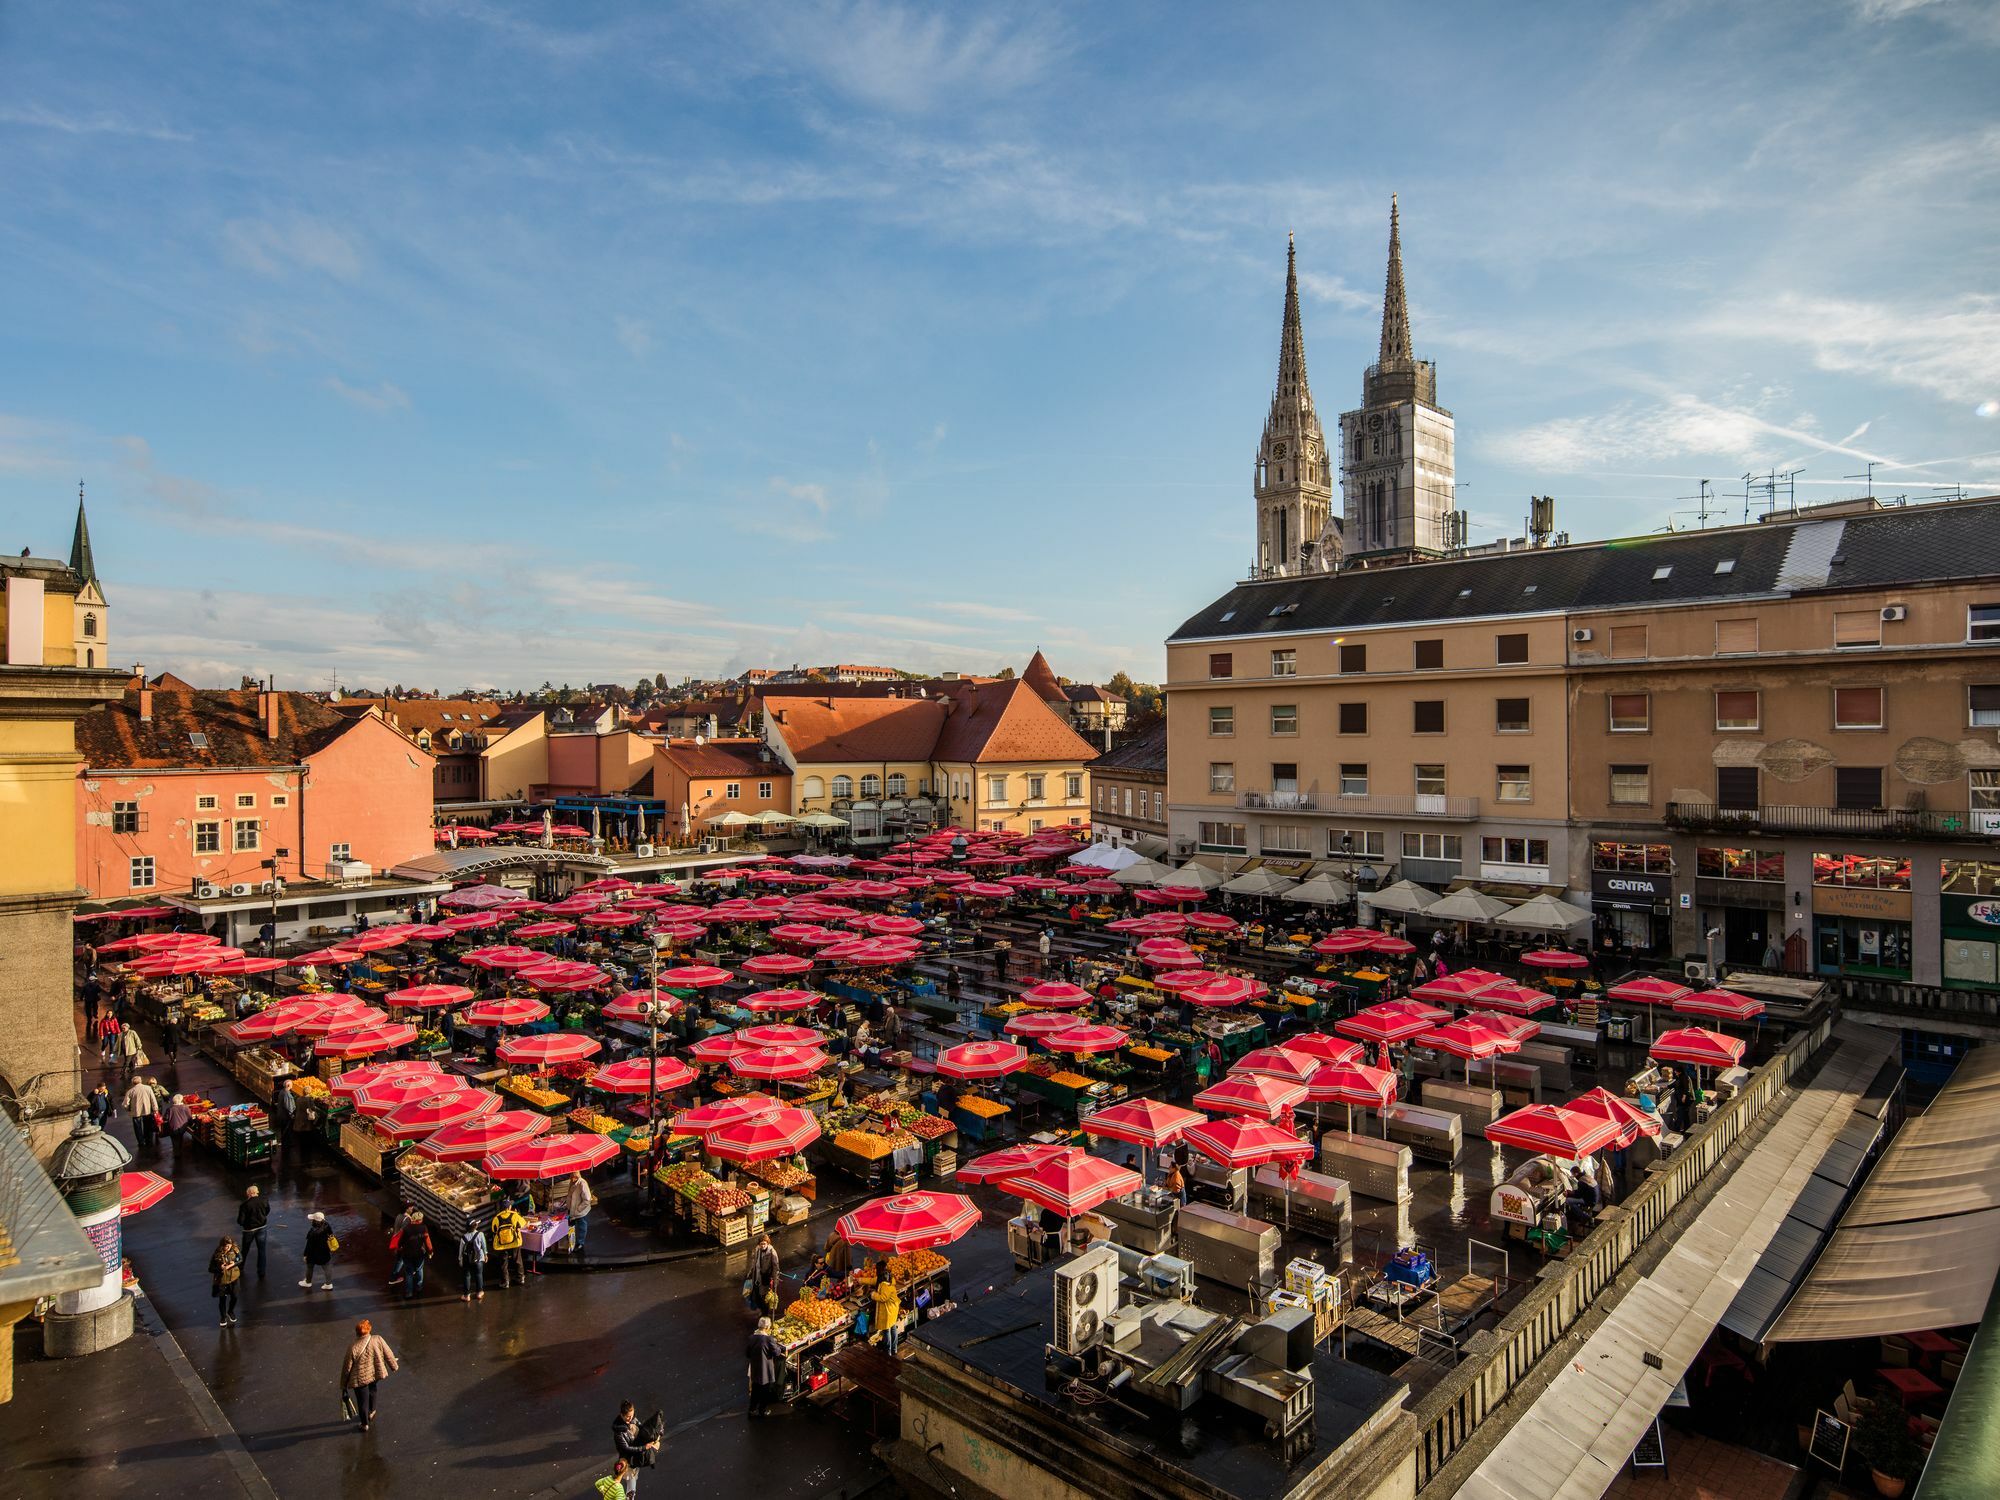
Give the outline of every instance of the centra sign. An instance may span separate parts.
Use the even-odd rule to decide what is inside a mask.
[[[1670,899],[1672,888],[1672,876],[1667,873],[1640,873],[1625,871],[1594,871],[1592,886],[1594,894],[1658,902]]]

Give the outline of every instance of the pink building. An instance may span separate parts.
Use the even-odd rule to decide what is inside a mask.
[[[200,887],[260,887],[276,873],[288,882],[337,880],[350,864],[382,871],[431,851],[433,759],[373,714],[353,717],[303,694],[247,690],[170,692],[141,687],[78,722],[77,882],[97,901],[152,894],[188,895]]]

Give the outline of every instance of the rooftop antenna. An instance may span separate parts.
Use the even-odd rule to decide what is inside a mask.
[[[1715,503],[1711,480],[1703,479],[1699,481],[1700,490],[1697,496],[1681,496],[1675,497],[1677,501],[1696,501],[1696,509],[1692,512],[1675,512],[1674,514],[1694,514],[1697,518],[1699,527],[1705,529],[1707,522],[1712,514],[1721,514]]]
[[[1865,473],[1841,477],[1852,480],[1865,480],[1867,487],[1866,496],[1873,499],[1873,475],[1879,461],[1870,460],[1865,463]]]
[[[1554,531],[1554,499],[1550,496],[1531,496],[1527,526],[1531,546],[1537,548],[1545,547]]]

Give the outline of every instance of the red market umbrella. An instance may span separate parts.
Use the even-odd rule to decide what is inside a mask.
[[[1569,970],[1587,968],[1590,960],[1586,955],[1562,950],[1545,949],[1529,951],[1521,954],[1519,962],[1530,967],[1552,970]]]
[[[1134,952],[1146,966],[1157,968],[1202,967],[1202,958],[1184,943],[1172,938],[1150,938],[1141,941]]]
[[[1466,1004],[1482,991],[1501,982],[1497,976],[1477,975],[1468,972],[1431,980],[1413,987],[1410,992],[1412,998],[1442,1004]]]
[[[443,1077],[442,1069],[434,1061],[421,1060],[387,1061],[346,1070],[334,1077],[329,1083],[330,1092],[337,1097],[350,1097],[370,1084],[390,1077],[424,1074]],[[447,1084],[453,1084],[456,1080],[445,1078]]]
[[[408,1045],[417,1039],[417,1027],[404,1023],[376,1023],[326,1038],[317,1044],[316,1051],[319,1056],[343,1059],[370,1055]]]
[[[1051,1012],[1028,1012],[1011,1017],[1003,1026],[1003,1030],[1007,1035],[1038,1037],[1043,1038],[1072,1029],[1077,1025],[1076,1019],[1070,1015]]]
[[[1236,932],[1240,926],[1236,919],[1221,913],[1197,912],[1186,915],[1185,921],[1189,927],[1210,932]]]
[[[776,1047],[750,1047],[733,1052],[726,1065],[738,1076],[767,1081],[796,1080],[811,1076],[831,1064],[830,1056],[816,1048]]]
[[[233,1040],[246,1043],[273,1040],[292,1034],[300,1024],[316,1018],[328,1010],[339,1008],[315,999],[305,998],[277,1002],[229,1026],[229,1035]]]
[[[869,933],[880,936],[916,936],[923,933],[925,924],[919,919],[902,915],[884,914],[863,918],[857,925]]]
[[[524,969],[546,964],[550,961],[548,954],[535,949],[512,945],[495,945],[475,949],[465,955],[465,961],[481,968],[504,971]]]
[[[483,1170],[493,1179],[547,1179],[589,1170],[610,1160],[618,1154],[619,1145],[606,1136],[583,1132],[547,1135],[516,1142],[493,1151],[484,1159]]]
[[[850,1245],[864,1249],[898,1254],[953,1243],[980,1223],[981,1212],[969,1198],[959,1194],[923,1191],[876,1199],[839,1218],[835,1231]]]
[[[1739,1063],[1748,1045],[1742,1040],[1699,1027],[1688,1027],[1662,1033],[1650,1046],[1650,1055],[1656,1060],[1702,1067],[1726,1068]]]
[[[1486,1028],[1466,1021],[1457,1021],[1434,1026],[1416,1035],[1413,1040],[1416,1044],[1468,1060],[1489,1058],[1500,1053],[1518,1051],[1519,1043]]]
[[[473,998],[473,990],[463,986],[447,984],[426,984],[390,992],[382,998],[389,1008],[443,1008],[461,1004]]]
[[[435,924],[456,933],[488,929],[499,925],[500,917],[491,911],[472,911],[445,917]]]
[[[777,1106],[766,1112],[719,1126],[707,1132],[704,1145],[710,1153],[729,1160],[745,1163],[798,1154],[819,1137],[821,1132],[818,1120],[807,1110]]]
[[[1239,1058],[1230,1072],[1267,1076],[1290,1082],[1303,1083],[1322,1065],[1321,1060],[1309,1054],[1294,1050],[1287,1045],[1272,1045],[1254,1049]]]
[[[1049,1209],[1067,1219],[1092,1210],[1108,1200],[1136,1190],[1144,1184],[1139,1174],[1077,1148],[1063,1148],[1055,1155],[1026,1171],[1000,1179],[997,1184],[1002,1190]]]
[[[661,971],[658,976],[659,987],[678,989],[700,989],[714,987],[733,982],[735,976],[728,970],[710,965],[690,965]]]
[[[343,941],[342,946],[365,952],[378,951],[399,946],[408,939],[407,931],[394,928],[380,928],[363,932]]]
[[[1101,878],[1089,878],[1076,883],[1072,888],[1078,892],[1093,895],[1117,895],[1124,889],[1114,881]]]
[[[574,1032],[547,1032],[527,1036],[511,1037],[499,1044],[495,1055],[503,1062],[542,1065],[582,1061],[597,1055],[602,1044],[595,1038]]]
[[[1029,1171],[1061,1155],[1067,1148],[1059,1145],[1029,1142],[1007,1147],[983,1155],[961,1165],[956,1175],[958,1181],[967,1184],[988,1184]]]
[[[300,968],[321,965],[333,966],[351,964],[363,956],[359,951],[349,947],[326,947],[289,959],[291,966]]]
[[[223,961],[212,948],[190,948],[160,951],[132,961],[126,965],[127,972],[141,977],[152,978],[185,975],[207,971],[212,965]],[[240,950],[229,950],[235,957],[242,957]]]
[[[799,955],[780,953],[767,953],[757,955],[742,961],[738,967],[744,972],[769,977],[791,976],[809,972],[813,967],[813,960]]]
[[[582,917],[582,922],[586,925],[597,927],[620,927],[634,925],[645,920],[645,913],[619,910],[593,912]]]
[[[371,1081],[355,1090],[351,1096],[357,1112],[372,1118],[385,1116],[403,1105],[445,1092],[457,1092],[463,1089],[463,1082],[439,1073],[406,1073],[386,1076]]]
[[[1755,1020],[1765,1013],[1766,1007],[1763,1001],[1723,989],[1695,993],[1672,1002],[1672,1009],[1677,1013],[1740,1022]]]
[[[550,1006],[531,997],[516,997],[510,996],[478,1001],[467,1007],[462,1018],[468,1024],[506,1027],[524,1025],[546,1017],[550,1012]]]
[[[699,1062],[706,1064],[725,1063],[737,1053],[754,1049],[755,1044],[740,1041],[735,1034],[726,1032],[706,1037],[692,1044],[686,1049],[688,1056]]]
[[[1046,1009],[1063,1009],[1079,1007],[1088,1004],[1094,997],[1090,991],[1077,985],[1060,981],[1044,981],[1023,990],[1018,998],[1027,1004]]]
[[[1305,1054],[1323,1063],[1348,1061],[1361,1055],[1364,1049],[1357,1043],[1319,1032],[1310,1032],[1288,1035],[1283,1044],[1288,1051]]]
[[[1470,999],[1470,1005],[1476,1009],[1501,1011],[1518,1016],[1530,1016],[1560,1003],[1556,997],[1524,985],[1503,982],[1486,988]]]
[[[1026,1049],[1016,1044],[998,1041],[971,1041],[946,1048],[940,1051],[936,1059],[936,1072],[946,1077],[963,1080],[996,1078],[1017,1070],[1028,1061],[1030,1055]]]
[[[815,991],[800,989],[775,989],[747,997],[742,1003],[744,1008],[754,1013],[778,1013],[809,1010],[826,998]]]
[[[1237,976],[1224,975],[1181,991],[1181,997],[1190,1004],[1211,1008],[1225,1008],[1245,1003],[1269,994],[1269,986],[1261,982]]]
[[[670,1127],[677,1132],[701,1136],[725,1126],[756,1118],[773,1112],[783,1107],[777,1099],[761,1094],[747,1094],[719,1100],[680,1111],[673,1116]]]
[[[1415,952],[1415,944],[1409,940],[1389,934],[1378,934],[1370,945],[1371,951],[1388,956],[1405,956]]]
[[[502,1101],[497,1094],[484,1089],[458,1088],[432,1094],[397,1107],[377,1120],[378,1128],[395,1139],[412,1139],[426,1136],[443,1127],[467,1123],[498,1112]]]
[[[957,893],[968,898],[985,899],[1004,899],[1015,895],[1013,888],[993,882],[976,880],[959,884],[956,888]]]
[[[1191,1126],[1182,1137],[1188,1146],[1231,1170],[1253,1167],[1277,1161],[1305,1161],[1313,1155],[1312,1144],[1265,1120],[1232,1118]]]
[[[686,1086],[697,1079],[694,1070],[677,1058],[665,1057],[653,1060],[643,1057],[633,1057],[595,1069],[589,1080],[592,1087],[612,1092],[640,1094],[668,1091]]]
[[[1462,1024],[1480,1028],[1518,1043],[1533,1040],[1540,1032],[1540,1024],[1524,1017],[1494,1012],[1475,1011],[1462,1018]]]
[[[1306,1080],[1307,1097],[1313,1103],[1337,1103],[1351,1107],[1382,1108],[1395,1099],[1397,1092],[1397,1075],[1391,1070],[1376,1068],[1353,1060],[1324,1064]]]
[[[816,948],[852,940],[846,934],[817,924],[801,922],[789,922],[769,929],[769,936],[775,941],[800,946]]]
[[[780,1023],[766,1023],[744,1028],[732,1034],[738,1042],[751,1046],[800,1048],[822,1046],[827,1039],[825,1033],[811,1027]]]
[[[1174,970],[1158,974],[1152,981],[1156,988],[1178,994],[1201,988],[1225,977],[1216,971],[1200,968]]]
[[[1049,1050],[1083,1053],[1095,1053],[1112,1051],[1124,1046],[1128,1040],[1127,1033],[1115,1027],[1097,1024],[1072,1025],[1042,1038],[1043,1043]]]
[[[150,1171],[121,1172],[121,1217],[138,1213],[155,1206],[176,1190],[172,1180]]]
[[[1417,1009],[1405,1007],[1399,1002],[1386,1002],[1365,1008],[1353,1015],[1336,1021],[1333,1029],[1342,1035],[1368,1042],[1393,1043],[1407,1040],[1429,1028],[1440,1017],[1427,1007],[1421,1008],[1429,1014],[1419,1014]]]
[[[207,970],[209,975],[248,976],[273,972],[287,967],[287,961],[277,957],[247,956],[229,960]]]
[[[1483,1131],[1489,1142],[1573,1161],[1615,1144],[1621,1129],[1610,1120],[1546,1104],[1531,1104],[1490,1122]]]
[[[502,1110],[473,1120],[443,1127],[423,1138],[414,1149],[420,1155],[437,1160],[472,1161],[482,1159],[493,1151],[546,1134],[554,1123],[547,1117],[530,1110]]]
[[[324,1038],[370,1025],[388,1024],[390,1019],[386,1013],[350,996],[324,1000],[323,1008],[315,1014],[302,1018],[293,1025],[292,1030],[295,1034],[309,1038]]]
[[[1623,981],[1610,987],[1605,993],[1612,999],[1645,1004],[1670,1004],[1695,993],[1691,988],[1672,980],[1654,976],[1642,976]]]
[[[1255,1074],[1234,1073],[1196,1094],[1191,1101],[1196,1108],[1221,1113],[1256,1116],[1265,1119],[1273,1119],[1307,1099],[1307,1091],[1303,1084]]]
[[[1150,1099],[1136,1099],[1113,1105],[1084,1116],[1080,1125],[1087,1135],[1102,1136],[1157,1150],[1174,1142],[1191,1126],[1206,1123],[1205,1117],[1196,1111]]]
[[[1614,1144],[1619,1147],[1630,1146],[1642,1135],[1658,1139],[1663,1133],[1665,1125],[1657,1115],[1639,1108],[1636,1104],[1601,1087],[1595,1087],[1564,1106],[1575,1113],[1604,1119],[1620,1128],[1620,1136]]]
[[[610,976],[603,970],[590,964],[553,966],[543,969],[529,969],[520,971],[520,977],[538,990],[549,992],[574,993],[597,988],[610,983]]]
[[[684,1008],[685,1002],[678,996],[662,991],[633,990],[623,993],[601,1007],[600,1014],[609,1019],[645,1024],[656,1019],[665,1020]]]
[[[521,925],[514,929],[514,936],[518,939],[528,939],[566,935],[576,930],[576,924],[565,920],[541,920]]]
[[[1320,939],[1311,946],[1314,952],[1333,955],[1349,954],[1370,950],[1380,934],[1370,929],[1342,929]]]

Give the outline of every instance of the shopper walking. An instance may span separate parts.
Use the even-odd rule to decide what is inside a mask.
[[[772,1312],[778,1304],[778,1289],[781,1270],[779,1256],[768,1234],[761,1234],[752,1255],[750,1275],[752,1303],[760,1315]]]
[[[225,1235],[212,1254],[209,1266],[212,1282],[212,1294],[218,1302],[219,1326],[225,1328],[233,1326],[241,1276],[241,1257],[236,1242]]]
[[[413,1212],[395,1239],[395,1265],[402,1284],[403,1301],[411,1301],[422,1292],[427,1261],[433,1247],[428,1228],[421,1212]]]
[[[192,1114],[182,1094],[172,1094],[162,1117],[162,1129],[172,1142],[177,1161],[187,1146],[192,1132]]]
[[[128,1087],[132,1084],[139,1068],[145,1066],[149,1060],[145,1054],[143,1041],[135,1027],[126,1022],[117,1033],[115,1046],[122,1082]]]
[[[330,1265],[333,1254],[338,1250],[339,1242],[322,1212],[314,1211],[308,1215],[308,1227],[304,1247],[304,1261],[305,1277],[298,1284],[303,1288],[312,1289],[317,1273],[323,1271],[325,1275],[324,1287],[330,1291],[333,1286]]]
[[[524,1233],[527,1221],[509,1202],[503,1202],[501,1209],[494,1216],[490,1223],[493,1253],[500,1263],[504,1288],[509,1288],[518,1280],[525,1285],[526,1277],[522,1254]]]
[[[371,1320],[361,1319],[355,1326],[356,1338],[345,1354],[341,1372],[342,1389],[351,1399],[358,1430],[368,1431],[374,1424],[377,1401],[377,1385],[400,1368],[398,1359],[385,1339],[373,1333]]]
[[[748,1343],[746,1359],[749,1390],[748,1417],[753,1418],[761,1417],[781,1398],[784,1369],[783,1349],[772,1333],[772,1320],[766,1316],[759,1318],[756,1328]]]
[[[589,1216],[596,1202],[596,1197],[581,1173],[571,1176],[565,1199],[565,1208],[570,1228],[568,1248],[572,1254],[581,1255],[586,1243],[589,1225]]]
[[[489,1257],[488,1243],[483,1229],[478,1223],[469,1223],[458,1239],[458,1253],[463,1285],[462,1301],[469,1302],[483,1300],[485,1268]]]
[[[101,1079],[88,1094],[87,1103],[90,1122],[102,1129],[116,1113],[115,1108],[106,1084]]]
[[[254,1243],[257,1256],[257,1273],[260,1280],[265,1279],[268,1227],[270,1207],[255,1184],[248,1186],[237,1211],[236,1220],[240,1230],[239,1255],[242,1264],[247,1268],[251,1249]]]
[[[140,1076],[130,1083],[121,1100],[121,1106],[132,1119],[135,1143],[142,1148],[149,1148],[156,1143],[162,1099],[147,1077]]]
[[[169,1067],[177,1067],[180,1040],[177,1020],[169,1014],[161,1029],[161,1038],[164,1059]]]

